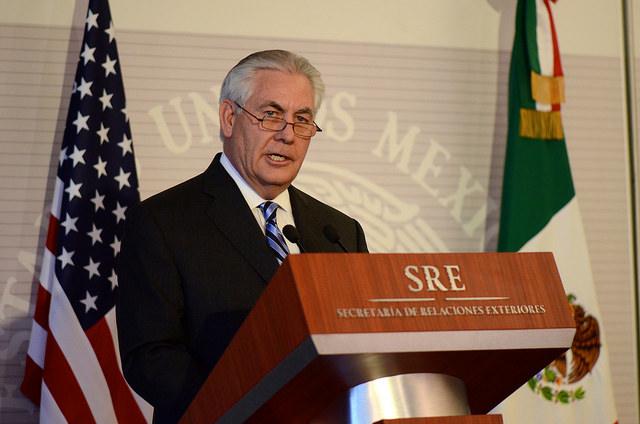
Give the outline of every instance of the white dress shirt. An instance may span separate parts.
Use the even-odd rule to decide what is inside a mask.
[[[260,228],[265,234],[266,221],[259,206],[266,201],[254,191],[238,172],[223,152],[220,161],[221,164],[234,181],[239,189],[252,212]],[[279,205],[276,214],[276,218],[278,226],[281,230],[287,225],[291,225],[295,226],[288,189],[284,191],[271,200]],[[300,253],[298,245],[292,243],[285,237],[286,242],[290,253]]]

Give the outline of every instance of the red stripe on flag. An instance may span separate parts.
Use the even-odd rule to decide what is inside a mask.
[[[548,0],[544,0],[544,4],[547,10],[549,17],[550,24],[552,36],[553,50],[554,65],[554,69],[553,76],[563,76],[563,71],[562,67],[556,30],[552,12],[551,7]]]
[[[46,365],[43,375],[44,380],[48,388],[58,407],[68,422],[77,423],[94,423],[95,421],[89,406],[69,364],[55,339],[50,333],[47,339],[46,354]]]
[[[25,370],[23,381],[20,387],[21,392],[36,405],[40,405],[42,376],[42,369],[27,355],[26,359]]]
[[[57,218],[50,214],[49,219],[49,223],[46,242],[46,248],[56,256],[58,251],[57,246],[57,237],[59,226],[59,222]]]
[[[86,332],[88,339],[92,346],[107,382],[113,405],[119,423],[146,423],[146,421],[140,410],[140,409],[123,377],[117,361],[115,348],[109,328],[104,317],[88,330]]]
[[[51,295],[43,286],[39,284],[35,311],[34,314],[34,319],[44,330],[49,331],[49,313],[51,301]]]
[[[35,404],[40,405],[41,389],[43,375],[43,371],[37,363],[27,354],[26,358],[24,375],[22,383],[20,387],[21,392]],[[49,332],[48,322],[48,318],[51,300],[51,296],[42,285],[38,284],[38,289],[36,305],[33,320],[46,331]],[[32,338],[31,343],[40,343],[40,340],[33,340]],[[44,349],[43,345],[41,348]]]

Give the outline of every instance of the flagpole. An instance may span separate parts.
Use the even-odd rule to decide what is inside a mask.
[[[630,198],[631,217],[631,245],[633,261],[633,279],[635,283],[633,291],[635,306],[636,351],[640,353],[640,282],[638,264],[640,259],[639,252],[638,228],[640,228],[640,219],[638,215],[640,194],[638,180],[638,166],[640,162],[640,150],[636,149],[636,143],[638,139],[638,121],[637,117],[638,109],[637,105],[638,97],[636,93],[637,88],[636,84],[635,45],[632,19],[634,15],[632,3],[627,0],[622,0],[623,47],[625,90],[625,95],[628,156],[628,180],[631,186],[629,194]],[[640,368],[636,366],[636,382],[640,387]],[[640,404],[640,392],[637,392],[637,400]]]

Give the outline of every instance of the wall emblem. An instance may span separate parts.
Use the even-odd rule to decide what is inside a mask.
[[[368,244],[371,252],[390,252],[417,251],[444,252],[449,251],[444,241],[421,215],[419,206],[403,201],[388,190],[346,169],[329,164],[309,161],[304,164],[305,173],[298,176],[295,182],[296,186],[312,196],[341,210],[359,221],[366,230]]]

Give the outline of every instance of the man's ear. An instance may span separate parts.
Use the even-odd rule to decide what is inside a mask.
[[[231,100],[225,99],[220,103],[219,110],[219,116],[220,128],[221,132],[225,138],[230,138],[232,134],[233,123],[235,118],[234,104]]]

